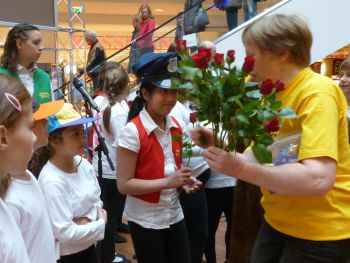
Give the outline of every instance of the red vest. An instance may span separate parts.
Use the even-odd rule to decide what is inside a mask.
[[[140,143],[140,149],[138,154],[135,172],[135,178],[149,180],[159,179],[164,178],[164,154],[163,150],[156,137],[153,131],[148,135],[143,125],[139,116],[138,116],[131,120],[136,126],[138,131]],[[179,124],[175,118],[171,117],[171,118],[175,123],[178,127],[173,127],[170,129],[172,141],[172,149],[175,160],[177,166],[177,170],[181,168],[182,160],[182,130]],[[152,193],[133,196],[151,203],[158,203],[160,198],[160,191]],[[180,136],[181,140],[173,140],[174,136]]]

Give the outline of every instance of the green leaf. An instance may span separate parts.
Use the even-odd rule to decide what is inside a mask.
[[[266,110],[263,111],[263,116],[264,120],[268,120],[272,119],[276,117],[276,114],[273,112]]]
[[[273,101],[270,105],[270,109],[273,110],[277,110],[282,106],[282,102],[280,101]]]
[[[291,108],[288,107],[284,108],[279,111],[278,116],[282,118],[289,119],[296,118],[297,116],[295,112],[292,108]]]
[[[255,158],[261,163],[272,163],[272,153],[268,150],[266,146],[262,144],[255,144],[252,148]]]
[[[185,148],[184,151],[184,156],[185,158],[189,158],[192,157],[193,153],[192,148]]]
[[[196,66],[193,60],[191,59],[186,59],[185,60],[181,60],[178,62],[179,66],[183,67],[182,66],[194,67]]]
[[[227,101],[230,102],[234,102],[242,97],[242,95],[240,94],[238,95],[237,95],[229,97]]]
[[[236,116],[236,120],[241,124],[245,125],[249,125],[249,120],[247,116],[242,113],[238,113]]]
[[[180,85],[179,88],[180,89],[190,90],[194,90],[194,86],[192,82],[187,82],[185,83]]]
[[[255,88],[259,85],[258,84],[257,82],[252,82],[248,81],[245,85],[246,85],[246,88],[251,89]],[[257,91],[259,92],[258,89]]]
[[[259,90],[253,90],[246,92],[246,96],[249,98],[251,98],[260,99],[262,96]]]
[[[263,144],[267,146],[267,145],[271,145],[274,141],[271,135],[267,133],[265,133],[263,134],[257,138],[257,142],[260,144]]]

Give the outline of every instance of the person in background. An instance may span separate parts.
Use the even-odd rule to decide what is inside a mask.
[[[243,6],[244,20],[247,21],[251,19],[257,15],[257,4],[258,0],[243,0]]]
[[[88,54],[86,66],[86,70],[89,77],[92,78],[93,84],[93,88],[96,89],[98,88],[98,75],[100,71],[101,67],[99,67],[95,69],[94,68],[101,64],[105,61],[106,57],[105,51],[103,46],[98,40],[97,35],[95,31],[90,30],[85,32],[85,40],[86,42],[90,47]]]
[[[189,243],[183,214],[178,196],[178,189],[186,185],[191,185],[187,192],[198,190],[197,180],[191,176],[191,169],[182,165],[181,150],[181,142],[182,130],[177,120],[168,115],[177,102],[177,91],[171,88],[171,83],[170,79],[176,71],[177,65],[177,53],[150,53],[142,56],[134,66],[134,70],[141,83],[140,89],[130,108],[127,125],[122,129],[119,138],[117,157],[118,181],[118,191],[127,195],[124,213],[124,218],[128,221],[138,263],[161,263],[165,262],[184,263],[191,262]]]
[[[94,99],[100,110],[100,113],[93,111],[97,126],[105,140],[109,155],[116,170],[116,146],[112,146],[118,144],[118,136],[122,128],[126,124],[129,108],[125,99],[129,90],[129,80],[128,75],[121,65],[115,62],[107,62],[102,68],[99,77],[100,88],[102,93],[94,98]],[[99,164],[98,152],[95,151],[93,157],[93,165],[95,170],[95,174],[98,175],[102,193],[101,197],[108,216],[108,221],[106,224],[104,240],[102,242],[102,258],[103,262],[131,262],[128,260],[124,260],[124,256],[119,254],[115,255],[115,238],[117,226],[121,224],[125,201],[125,196],[118,193],[117,184],[118,175],[115,170],[112,171],[105,155],[101,152],[101,167],[102,171],[99,171]],[[98,138],[94,132],[94,150],[98,143]]]
[[[48,118],[48,122],[49,141],[48,145],[39,149],[38,155],[41,155],[41,159],[38,158],[35,164],[40,172],[38,181],[45,197],[55,238],[59,241],[60,247],[60,256],[59,263],[68,262],[85,262],[98,263],[95,250],[95,243],[103,239],[104,235],[105,225],[107,218],[106,212],[102,208],[102,203],[100,199],[100,189],[94,171],[93,166],[85,159],[81,156],[85,150],[84,124],[96,120],[93,118],[82,118],[80,113],[74,109],[72,104],[66,102],[60,111],[54,115]]]
[[[35,139],[31,129],[34,121],[32,111],[31,96],[21,83],[10,78],[0,73],[0,233],[1,237],[0,242],[0,262],[26,263],[30,262],[27,250],[23,240],[23,237],[15,220],[11,212],[3,200],[5,199],[11,184],[11,174],[17,174],[25,171],[32,154],[33,148],[33,143]]]
[[[347,117],[349,121],[350,119],[350,111],[349,107],[350,103],[350,59],[348,58],[341,63],[339,73],[339,86],[342,90],[346,98],[348,107],[347,113]]]
[[[4,51],[1,57],[1,62],[0,73],[7,75],[21,81],[28,91],[31,96],[39,103],[49,102],[53,100],[53,96],[50,78],[49,74],[39,68],[36,64],[40,57],[43,49],[42,40],[42,36],[39,29],[35,26],[24,23],[22,24],[18,24],[11,29],[8,33],[4,47]]]
[[[139,36],[139,40],[137,40],[137,44],[140,48],[140,55],[146,54],[147,53],[154,52],[154,46],[152,36],[153,38],[153,33],[151,33],[145,37],[143,38],[145,35],[155,29],[155,20],[152,14],[151,7],[147,4],[142,4],[139,9],[138,15],[141,17],[141,23]]]
[[[238,11],[241,7],[242,9],[242,0],[214,0],[215,6],[221,10],[224,10],[226,13],[227,23],[229,31],[237,27],[238,23]],[[252,0],[248,0],[250,1]]]
[[[140,55],[140,48],[138,44],[136,43],[136,39],[139,37],[141,24],[141,17],[138,15],[133,15],[132,18],[132,25],[133,23],[134,30],[132,33],[132,44],[130,48],[129,58],[128,73],[132,73],[132,67],[136,62],[138,59]]]
[[[260,229],[253,251],[251,263],[270,262],[346,262],[350,257],[349,247],[350,243],[350,212],[348,208],[350,200],[350,149],[347,131],[347,107],[346,100],[342,92],[332,80],[314,72],[308,67],[310,63],[310,51],[312,43],[312,35],[306,22],[296,15],[276,14],[260,18],[247,26],[243,32],[242,36],[247,55],[255,57],[255,63],[251,72],[252,81],[259,82],[269,79],[285,83],[285,88],[276,94],[276,98],[282,102],[282,106],[293,108],[298,116],[294,119],[286,119],[281,122],[278,134],[279,138],[292,134],[299,134],[300,140],[293,142],[298,146],[296,162],[282,164],[278,166],[269,166],[253,163],[245,154],[229,153],[212,146],[213,139],[210,132],[202,127],[192,131],[192,138],[199,144],[201,136],[207,136],[209,149],[203,154],[205,159],[213,170],[260,186],[264,195],[261,202],[265,212],[264,221]]]

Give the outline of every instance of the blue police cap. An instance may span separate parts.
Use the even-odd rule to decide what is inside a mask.
[[[176,76],[177,66],[178,54],[174,52],[169,52],[167,53],[147,53],[141,56],[133,66],[132,68],[137,77],[139,81],[144,82],[149,82],[159,87],[168,89],[171,88],[171,77]]]

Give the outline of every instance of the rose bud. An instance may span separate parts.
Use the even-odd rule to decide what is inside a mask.
[[[214,61],[217,66],[220,67],[224,65],[224,54],[220,53],[216,53],[214,56]]]
[[[197,120],[197,113],[196,112],[192,112],[191,111],[190,116],[189,118],[191,123],[195,123]]]
[[[228,64],[233,63],[235,60],[235,50],[229,50],[228,49],[227,54],[226,60]]]
[[[203,69],[204,69],[208,68],[209,64],[209,60],[206,53],[204,52],[200,52],[192,56],[192,59],[198,68]]]
[[[253,70],[254,66],[255,60],[253,56],[250,55],[245,57],[245,61],[242,67],[243,72],[247,74],[251,72]]]
[[[260,89],[260,93],[264,95],[269,95],[272,91],[275,86],[275,85],[272,81],[271,79],[266,79],[268,80],[263,81],[260,86],[259,89]]]
[[[177,48],[176,46],[176,50],[178,53],[182,53],[186,50],[187,46],[186,48],[187,43],[186,40],[184,40],[178,39],[176,42]]]
[[[198,49],[198,53],[205,53],[208,60],[210,60],[212,56],[212,50],[209,48],[204,48],[202,47]]]
[[[277,80],[274,85],[274,87],[276,90],[276,92],[280,91],[284,89],[284,85],[281,81]]]
[[[280,127],[279,126],[279,121],[277,117],[270,120],[267,120],[264,124],[264,129],[268,132],[276,132],[278,131]]]

